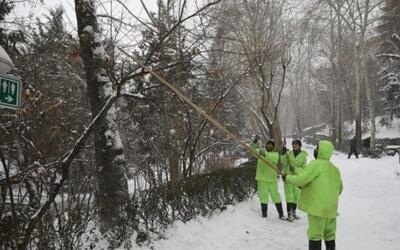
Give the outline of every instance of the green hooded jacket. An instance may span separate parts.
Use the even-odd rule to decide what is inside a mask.
[[[292,150],[285,154],[286,155],[281,156],[281,162],[284,164],[283,173],[289,175],[297,174],[304,169],[305,165],[306,167],[308,153],[303,150],[301,150],[299,154],[295,157],[293,150]],[[292,165],[294,172],[290,170]]]
[[[277,182],[278,174],[276,171],[259,159],[257,159],[257,164],[256,175],[255,179],[258,181],[269,182]],[[251,144],[251,147],[255,150],[263,157],[274,166],[277,168],[280,156],[278,152],[274,151],[269,152],[264,149],[258,149],[256,144]]]
[[[302,189],[299,202],[299,209],[311,215],[326,218],[337,218],[338,198],[343,189],[341,177],[339,169],[330,162],[329,160],[335,148],[331,142],[323,140],[319,142],[317,159],[310,162],[303,171],[296,175],[288,175],[285,180]]]

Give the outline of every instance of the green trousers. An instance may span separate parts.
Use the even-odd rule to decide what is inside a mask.
[[[308,214],[308,225],[307,236],[309,240],[317,241],[322,239],[326,241],[335,240],[336,234],[336,219],[326,218],[319,217]]]
[[[278,191],[278,182],[269,182],[257,181],[257,192],[260,202],[260,203],[267,204],[269,200],[269,197],[271,197],[272,201],[275,203],[280,203],[281,201],[280,195]]]
[[[300,189],[295,186],[294,185],[287,182],[284,182],[284,186],[285,198],[287,203],[298,203],[299,198],[300,194]]]

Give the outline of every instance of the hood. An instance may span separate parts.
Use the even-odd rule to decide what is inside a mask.
[[[319,143],[318,148],[318,152],[317,159],[324,159],[329,160],[333,153],[334,149],[334,145],[329,141],[325,140],[321,140]]]

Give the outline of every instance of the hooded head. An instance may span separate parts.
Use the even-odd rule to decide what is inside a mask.
[[[333,153],[334,149],[334,148],[333,144],[329,141],[325,140],[321,140],[318,145],[317,150],[317,155],[316,159],[322,159],[329,160]]]

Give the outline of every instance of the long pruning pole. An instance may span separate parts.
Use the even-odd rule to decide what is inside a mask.
[[[223,126],[199,107],[183,94],[179,90],[158,74],[153,71],[148,67],[146,66],[140,61],[134,58],[129,54],[125,51],[120,48],[118,49],[130,58],[146,71],[155,77],[163,84],[167,87],[197,112],[202,115],[205,119],[216,127],[220,130],[226,135],[231,138],[237,143],[245,149],[252,155],[263,162],[278,173],[280,173],[280,170],[260,155],[259,156],[258,152],[245,143],[237,136],[231,132]]]

